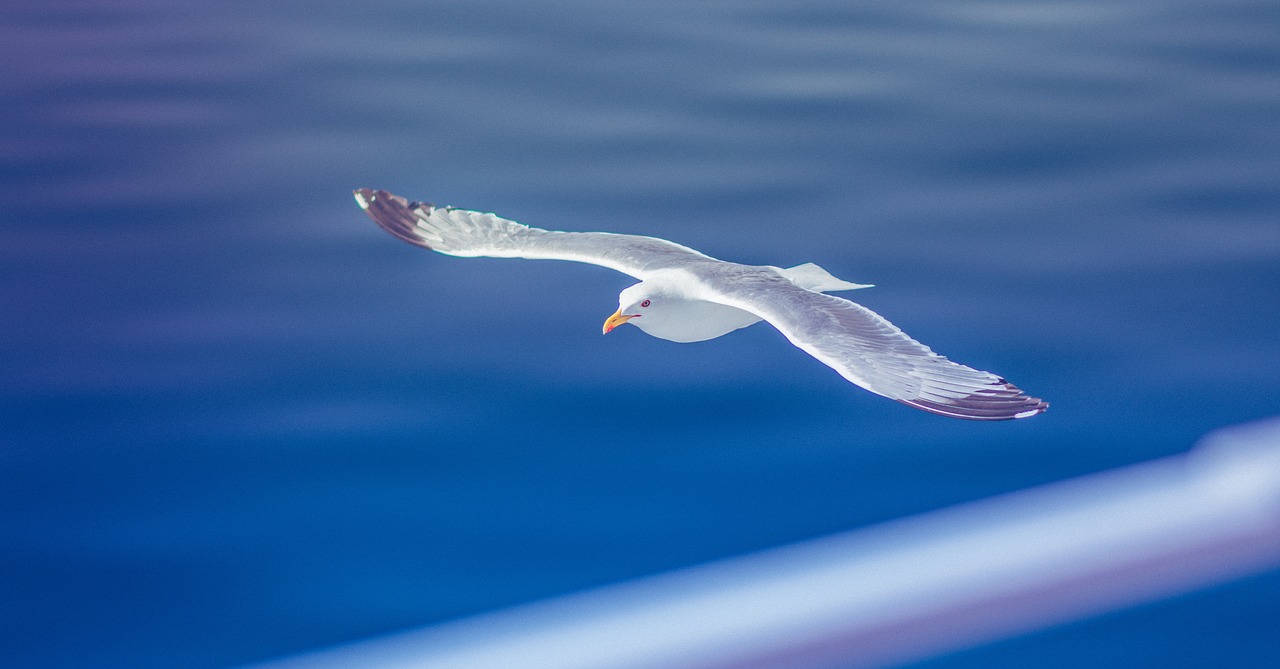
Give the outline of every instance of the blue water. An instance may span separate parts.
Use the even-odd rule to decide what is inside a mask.
[[[23,2],[0,13],[0,632],[0,665],[8,667],[222,667],[433,622],[845,529],[1185,450],[1207,430],[1280,413],[1280,5],[1248,2],[417,2],[80,1]],[[626,327],[604,338],[598,333],[627,277],[578,264],[452,259],[398,243],[367,220],[349,196],[360,185],[487,211],[543,227],[657,234],[729,260],[780,265],[815,261],[844,279],[878,284],[857,298],[950,358],[999,373],[1053,405],[1048,414],[1018,423],[976,424],[927,415],[857,389],[762,325],[705,344],[673,345]],[[950,655],[920,667],[1273,667],[1280,663],[1280,574],[1276,573]]]

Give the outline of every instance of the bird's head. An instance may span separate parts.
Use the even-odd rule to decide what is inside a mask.
[[[603,333],[607,334],[615,328],[637,318],[648,316],[652,317],[654,307],[660,300],[645,283],[641,282],[622,291],[619,296],[619,309],[606,320],[603,326]]]

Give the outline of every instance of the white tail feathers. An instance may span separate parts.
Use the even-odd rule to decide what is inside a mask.
[[[806,263],[793,267],[779,270],[786,278],[802,288],[818,292],[830,292],[852,290],[872,287],[872,284],[859,284],[838,279],[814,263]]]

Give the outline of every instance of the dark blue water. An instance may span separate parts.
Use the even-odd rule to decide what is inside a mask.
[[[451,618],[871,523],[1182,451],[1209,429],[1280,414],[1280,5],[1248,2],[772,2],[736,3],[83,1],[11,5],[0,16],[0,623],[0,665],[16,667],[220,667]],[[1053,404],[1044,417],[996,425],[944,420],[858,390],[763,326],[695,346],[658,341],[630,328],[598,334],[628,278],[589,265],[447,258],[398,243],[364,218],[349,196],[360,185],[493,212],[544,227],[666,236],[724,259],[784,266],[813,260],[845,279],[878,284],[856,297],[950,358],[999,373]],[[1280,574],[1273,574],[936,659],[922,667],[1275,666],[1280,662]]]

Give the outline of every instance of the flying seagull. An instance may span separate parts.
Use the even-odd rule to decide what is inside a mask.
[[[913,339],[873,311],[851,301],[825,293],[870,287],[840,280],[811,262],[790,268],[745,265],[720,260],[661,238],[600,232],[562,232],[531,227],[487,213],[408,200],[383,190],[355,189],[354,199],[379,226],[406,242],[453,256],[568,260],[604,266],[641,280],[619,293],[619,309],[604,322],[604,334],[628,322],[652,336],[677,342],[694,342],[715,338],[763,320],[774,326],[796,346],[837,371],[849,381],[872,392],[938,415],[976,420],[1000,420],[1029,417],[1043,412],[1049,404],[1026,394],[997,375],[953,362]]]

